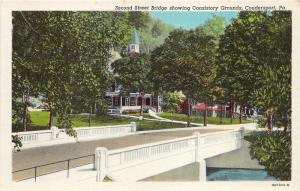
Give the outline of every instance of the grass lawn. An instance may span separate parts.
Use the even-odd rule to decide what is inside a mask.
[[[49,117],[49,112],[45,111],[32,111],[34,112],[29,112],[31,122],[28,126],[27,130],[29,131],[40,130],[46,130],[48,129]],[[123,118],[116,118],[112,116],[107,115],[103,116],[92,116],[92,119],[91,126],[98,126],[115,125],[128,124],[132,121],[131,120]],[[72,121],[73,127],[86,127],[90,124],[88,122],[89,120],[89,116],[85,115],[71,115],[71,119]],[[54,117],[54,125],[58,124],[57,123],[57,117]],[[22,131],[22,129],[18,128],[14,128],[13,131]]]
[[[45,111],[32,111],[34,112],[29,112],[31,122],[28,126],[27,130],[29,131],[40,130],[47,130],[48,128],[49,116],[49,112]],[[158,122],[143,120],[135,120],[137,124],[137,131],[152,130],[162,129],[175,128],[181,128],[186,126],[182,124],[177,124],[169,122]],[[96,126],[117,125],[128,124],[133,121],[129,119],[125,118],[120,118],[107,115],[103,115],[105,116],[92,116],[92,119],[91,126]],[[89,123],[88,122],[89,116],[87,115],[71,115],[71,119],[72,121],[73,127],[88,127]],[[14,132],[21,131],[23,130],[21,129],[14,128],[13,130]],[[54,117],[54,125],[58,124],[57,123],[57,117]],[[151,116],[147,113],[145,113],[145,117]]]
[[[136,121],[137,126],[137,130],[140,131],[154,130],[165,129],[179,128],[183,128],[187,126],[184,124],[179,124],[168,122],[152,121],[142,120],[140,121]]]
[[[92,115],[91,126],[100,126],[113,125],[117,125],[128,124],[132,121],[131,120],[124,118],[119,118],[107,115],[102,115],[104,116],[93,116]],[[88,122],[89,120],[89,116],[83,115],[72,115],[71,118],[74,127],[86,127],[90,124]]]
[[[183,121],[187,121],[187,115],[183,114],[179,114],[175,113],[173,118],[172,113],[163,112],[163,113],[158,114],[158,116],[169,119],[174,120]],[[218,117],[208,117],[208,124],[220,125],[227,124],[231,124],[229,118],[223,118],[223,124],[220,124],[220,118]],[[198,123],[203,123],[203,117],[193,115],[191,118],[191,122]],[[234,119],[233,122],[233,124],[239,124],[239,119]],[[250,123],[253,121],[249,120],[243,120],[243,123]]]
[[[156,119],[149,114],[149,113],[144,113],[144,118],[145,118]],[[140,117],[140,113],[133,113],[131,114],[127,114],[130,116]]]
[[[106,175],[103,181],[104,182],[114,182],[108,177]]]

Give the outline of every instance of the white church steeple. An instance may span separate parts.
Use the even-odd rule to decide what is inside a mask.
[[[128,45],[128,54],[130,54],[131,55],[140,53],[139,48],[139,40],[136,29],[134,29],[134,30],[131,41],[130,42]]]

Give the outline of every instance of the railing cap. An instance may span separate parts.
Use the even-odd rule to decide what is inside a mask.
[[[43,133],[50,133],[53,131],[51,130],[41,130],[37,131],[31,131],[21,132],[23,131],[19,132],[13,132],[12,135],[17,135],[15,134],[20,135],[35,134],[37,134],[41,133],[39,134]]]
[[[104,147],[98,147],[95,149],[95,153],[97,153],[103,151],[108,151],[108,149]]]
[[[136,145],[123,148],[116,149],[112,150],[109,150],[109,155],[110,155],[118,153],[130,151],[144,148],[149,147],[165,144],[177,142],[191,139],[195,139],[195,137],[193,134],[192,136],[180,137],[175,139],[165,140],[157,142],[146,143],[144,144]]]
[[[194,132],[193,135],[198,136],[200,136],[200,132]]]
[[[100,126],[85,127],[76,127],[75,130],[79,130],[94,129],[109,128],[125,127],[130,127],[131,124],[125,124],[121,125],[114,125]]]

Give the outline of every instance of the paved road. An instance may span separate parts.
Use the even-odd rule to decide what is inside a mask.
[[[66,144],[28,149],[24,150],[20,152],[13,153],[13,171],[32,167],[69,159],[94,154],[95,148],[100,147],[105,147],[110,150],[132,146],[142,144],[172,139],[180,137],[189,136],[193,134],[193,132],[197,131],[201,133],[209,133],[218,131],[222,130],[208,129],[203,129],[199,130],[190,130],[167,132],[158,132],[133,135],[123,137],[115,138],[84,142]],[[37,175],[41,175],[57,171],[67,169],[67,161],[60,163],[37,168]],[[34,177],[34,169],[30,169],[25,171],[13,173],[13,179],[16,181],[28,178]],[[93,156],[87,157],[70,161],[70,168],[83,165],[88,164],[93,162]]]

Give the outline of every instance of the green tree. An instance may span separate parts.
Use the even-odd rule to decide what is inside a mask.
[[[187,96],[189,108],[190,108],[190,102],[191,98],[204,98],[206,105],[208,97],[210,94],[211,86],[216,74],[215,55],[217,49],[212,37],[207,35],[200,29],[187,31],[182,29],[175,29],[170,35],[162,46],[155,50],[151,58],[153,64],[152,69],[152,77],[155,84],[163,89],[167,91],[182,91]],[[189,111],[187,125],[190,125],[190,113]],[[207,125],[206,115],[204,125]]]
[[[253,93],[254,100],[252,104],[259,108],[262,108],[271,113],[279,123],[278,125],[283,126],[285,131],[286,131],[289,124],[291,113],[291,41],[292,34],[291,25],[291,12],[287,11],[283,12],[278,11],[267,17],[264,28],[264,32],[267,34],[259,33],[260,41],[258,45],[258,55],[261,65],[257,68],[260,75],[257,80],[261,81],[260,85]]]
[[[138,11],[137,12],[133,11],[131,12],[126,13],[128,14],[128,21],[129,25],[135,27],[133,28],[139,29],[147,27],[147,24],[150,22],[151,18],[150,14],[148,12],[144,12]]]
[[[274,177],[278,180],[285,181],[291,181],[291,167],[292,163],[291,156],[292,152],[291,137],[291,132],[274,131],[270,132],[266,131],[262,131],[254,135],[251,135],[246,137],[251,143],[250,149],[250,153],[252,157],[258,160],[259,164],[263,165],[269,174]]]
[[[161,45],[168,36],[169,34],[174,28],[173,26],[165,23],[158,19],[152,17],[149,13],[145,12],[129,12],[128,15],[128,19],[129,25],[133,26],[137,31],[138,35],[140,38],[140,52],[147,54],[148,54],[156,48]],[[125,49],[123,52],[123,56],[126,56],[127,52]]]
[[[256,12],[241,12],[238,18],[233,21],[225,30],[225,34],[221,37],[220,44],[218,61],[219,65],[219,78],[225,91],[225,95],[230,99],[236,101],[242,106],[253,107],[265,110],[270,115],[277,113],[281,113],[286,129],[288,121],[286,116],[290,116],[291,96],[291,16],[290,12],[275,12],[270,13]]]
[[[23,85],[26,83],[33,95],[42,94],[44,97],[50,111],[50,121],[49,126],[51,126],[51,119],[54,112],[58,115],[58,126],[69,129],[68,130],[72,135],[72,125],[70,119],[69,114],[74,107],[90,107],[103,99],[103,92],[107,87],[109,83],[109,74],[107,68],[107,63],[111,53],[111,49],[115,47],[124,47],[130,36],[129,17],[127,13],[111,12],[58,12],[32,11],[26,12],[18,11],[13,13],[13,100],[20,96]]]
[[[219,47],[219,55],[218,59],[219,67],[219,78],[225,91],[225,95],[231,100],[240,104],[240,124],[242,121],[242,108],[245,106],[252,107],[251,101],[253,98],[251,94],[259,85],[258,83],[255,83],[258,76],[257,70],[258,61],[254,51],[255,42],[253,38],[255,38],[255,32],[259,27],[260,24],[264,22],[266,15],[260,12],[244,12],[239,14],[239,18],[235,19],[232,24],[226,27],[225,34],[221,37]]]
[[[113,63],[112,62],[112,66],[115,76],[116,83],[121,85],[121,93],[124,94],[128,94],[131,92],[139,92],[141,96],[141,116],[143,116],[143,106],[144,94],[147,92],[151,92],[152,90],[152,84],[150,80],[149,79],[150,71],[150,67],[149,56],[145,54],[138,54],[138,55],[127,57],[117,60]]]
[[[205,22],[204,24],[205,25],[198,27],[202,29],[205,34],[210,36],[214,38],[217,45],[218,43],[220,38],[224,33],[226,26],[226,22],[224,17],[220,16],[213,16],[213,17]]]
[[[164,110],[172,113],[173,119],[174,121],[174,113],[178,112],[179,108],[180,110],[180,105],[182,102],[183,95],[181,93],[177,92],[170,92],[168,93],[163,96],[164,100]],[[173,123],[172,124],[173,126]]]
[[[175,113],[176,111],[177,113],[180,107],[180,105],[183,100],[182,101],[183,96],[184,95],[179,92],[168,92],[170,93],[166,93],[163,97],[164,97],[164,110]]]

